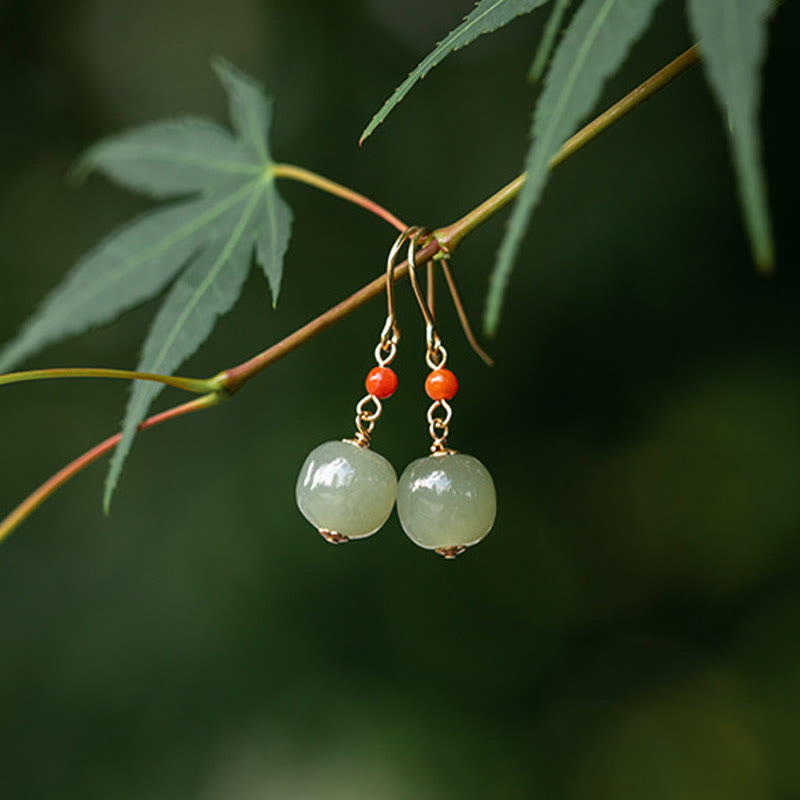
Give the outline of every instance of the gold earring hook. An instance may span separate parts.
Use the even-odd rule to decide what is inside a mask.
[[[405,240],[419,230],[418,226],[412,226],[403,231],[395,240],[387,258],[386,277],[387,316],[381,333],[379,342],[375,352],[378,363],[382,366],[389,363],[395,357],[397,344],[400,337],[400,331],[397,323],[394,288],[394,274],[398,254]]]
[[[416,249],[420,238],[423,234],[427,234],[431,231],[421,228],[416,228],[408,241],[407,260],[409,276],[415,296],[422,312],[426,324],[435,334],[435,325],[433,315],[426,299],[423,295],[417,278],[416,269]]]
[[[390,339],[396,343],[400,335],[396,314],[394,286],[394,274],[398,254],[405,240],[421,229],[417,226],[412,226],[403,231],[395,240],[387,258],[386,279],[387,317],[381,336],[382,341]]]
[[[433,259],[428,262],[427,285],[427,299],[423,296],[415,270],[416,266],[415,255],[419,238],[431,232],[424,229],[418,229],[409,241],[408,254],[409,275],[414,293],[426,323],[426,337],[429,349],[441,348],[441,342],[435,328]],[[453,275],[448,263],[450,255],[443,247],[440,251],[442,257],[436,259],[443,271],[463,332],[473,350],[489,366],[494,366],[494,361],[479,344],[473,332]]]
[[[421,228],[415,231],[408,244],[407,260],[409,277],[413,291],[423,316],[426,326],[427,360],[432,369],[443,367],[447,356],[435,327],[434,317],[420,287],[416,272],[416,247],[421,236],[430,232]]]
[[[477,340],[472,329],[464,306],[462,301],[453,275],[448,263],[449,257],[449,253],[444,251],[443,258],[437,259],[445,276],[449,291],[465,336],[473,350],[489,367],[494,366],[494,361],[490,355],[483,349]],[[432,278],[430,284],[432,290]],[[429,263],[434,264],[433,260]]]

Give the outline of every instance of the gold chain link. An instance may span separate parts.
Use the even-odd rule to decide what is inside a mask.
[[[447,438],[449,434],[449,424],[452,418],[452,408],[445,399],[434,401],[429,408],[427,414],[427,419],[429,423],[429,431],[433,441],[430,449],[432,454],[443,454],[453,452],[447,446]],[[444,416],[437,416],[436,413],[440,410],[444,410]]]

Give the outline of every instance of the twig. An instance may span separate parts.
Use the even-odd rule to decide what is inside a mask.
[[[95,446],[65,466],[42,484],[10,513],[7,517],[0,522],[0,543],[6,537],[63,484],[115,447],[123,436],[119,432]],[[208,394],[150,417],[139,424],[138,429],[142,431],[183,415],[208,408],[219,403],[222,398],[220,394]]]

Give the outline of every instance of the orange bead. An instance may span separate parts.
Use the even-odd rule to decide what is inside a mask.
[[[425,383],[425,390],[429,397],[434,400],[452,399],[458,391],[458,382],[454,373],[447,369],[434,369],[428,376]]]
[[[398,380],[396,374],[391,368],[385,367],[375,367],[369,372],[365,382],[366,390],[370,394],[380,399],[385,399],[389,397],[396,391],[398,384]]]

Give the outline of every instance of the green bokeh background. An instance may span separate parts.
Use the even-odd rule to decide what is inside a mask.
[[[513,281],[491,372],[471,354],[444,302],[440,327],[461,382],[450,440],[491,468],[500,496],[496,528],[482,544],[452,564],[411,546],[393,517],[379,536],[345,547],[327,547],[294,508],[294,480],[307,451],[322,441],[347,435],[384,312],[380,302],[370,304],[270,369],[230,404],[139,437],[108,520],[99,511],[104,466],[96,465],[67,486],[0,547],[0,796],[10,798],[312,800],[488,798],[591,800],[790,800],[800,796],[800,490],[800,376],[798,369],[800,274],[796,220],[797,151],[792,123],[800,82],[796,62],[797,2],[784,5],[771,27],[762,116],[779,267],[771,281],[755,276],[743,234],[721,118],[697,68],[557,170],[533,221]],[[422,82],[361,150],[357,135],[391,89],[470,5],[469,0],[225,0],[8,0],[0,3],[0,340],[7,340],[81,252],[146,204],[95,178],[77,192],[62,180],[71,162],[92,140],[137,123],[187,112],[225,119],[225,99],[208,64],[219,53],[262,80],[277,102],[271,149],[279,160],[300,163],[373,196],[409,221],[435,226],[454,220],[520,171],[534,90],[523,81],[545,15],[537,13],[455,55]],[[379,274],[394,235],[381,221],[298,184],[282,186],[296,216],[280,304],[273,312],[263,277],[254,271],[240,302],[182,372],[205,376],[256,353]],[[68,460],[117,428],[128,390],[119,382],[73,382],[11,386],[0,390],[0,515]],[[374,445],[400,469],[427,448],[422,326],[406,285],[398,297],[404,336],[397,366],[403,384],[380,422]],[[28,364],[132,366],[155,306],[152,302],[106,327],[54,346]],[[606,105],[690,44],[681,2],[666,3],[603,97]],[[466,241],[454,262],[466,301],[477,319],[504,222],[495,219]]]

